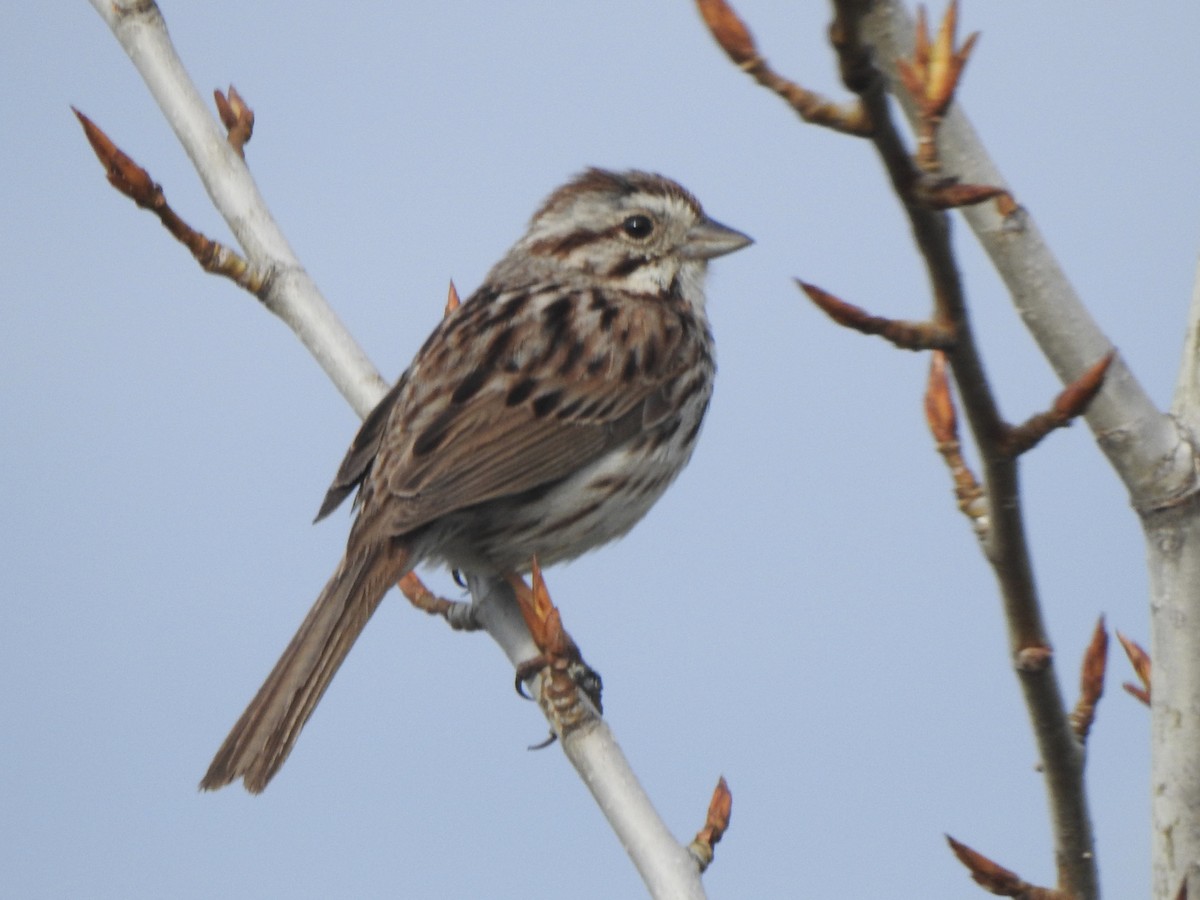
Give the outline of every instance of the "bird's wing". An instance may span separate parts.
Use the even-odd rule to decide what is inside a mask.
[[[359,487],[369,472],[379,451],[384,434],[395,407],[405,390],[408,378],[406,372],[376,405],[363,421],[342,462],[325,496],[314,521],[319,521],[329,515],[354,491]]]
[[[506,304],[516,307],[521,294],[486,297],[487,303],[468,302],[434,332],[408,372],[365,421],[324,501],[321,516],[336,507],[357,485],[363,487],[359,500],[384,516],[389,533],[402,534],[456,510],[558,481],[637,435],[664,422],[672,412],[667,393],[689,392],[690,385],[673,386],[706,351],[699,323],[664,309],[661,299],[638,309],[625,309],[608,322],[608,331],[580,319],[608,317],[604,309],[586,296],[572,298],[575,307],[528,303],[506,317]],[[575,332],[555,329],[558,319],[574,321]],[[578,332],[598,339],[586,346],[572,335]]]
[[[484,389],[464,404],[448,404],[418,433],[389,432],[385,435],[371,475],[372,506],[386,505],[388,530],[400,535],[445,514],[503,496],[514,495],[561,479],[662,421],[667,411],[662,382],[641,378],[615,393],[612,384],[599,380],[542,385],[524,401],[510,406],[506,401],[512,390],[500,384]]]

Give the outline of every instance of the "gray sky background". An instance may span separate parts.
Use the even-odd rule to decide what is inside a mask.
[[[920,416],[927,359],[838,329],[805,302],[790,281],[798,275],[882,314],[918,318],[929,308],[921,267],[869,145],[807,126],[723,59],[689,3],[162,3],[173,38],[201,90],[235,83],[258,115],[249,164],[297,253],[383,373],[394,379],[439,317],[449,277],[469,293],[549,190],[587,164],[660,170],[690,187],[715,217],[756,237],[754,248],[714,264],[709,303],[721,360],[715,400],[691,468],[629,539],[548,574],[568,626],[605,678],[608,718],[666,822],[686,841],[700,825],[713,783],[724,773],[734,792],[733,825],[706,880],[711,897],[982,897],[942,842],[946,831],[1037,882],[1054,881],[1043,788],[1008,654],[995,587]],[[132,67],[91,7],[11,4],[0,37],[0,120],[6,123],[0,223],[0,542],[6,582],[0,620],[0,893],[15,897],[640,897],[634,871],[559,751],[527,752],[545,731],[537,709],[514,696],[509,666],[486,638],[457,635],[393,597],[374,618],[277,780],[262,797],[195,790],[213,752],[282,649],[341,553],[348,518],[309,524],[357,421],[296,340],[236,287],[203,274],[152,218],[109,189],[67,106],[77,104],[160,181],[176,209],[215,238],[228,235]],[[985,32],[965,79],[963,102],[1018,197],[1037,219],[1081,295],[1159,404],[1170,403],[1200,231],[1198,5],[1008,3],[968,2],[964,27]],[[1098,614],[1138,640],[1148,638],[1142,536],[1122,490],[1082,425],[1054,435],[1022,464],[1028,527],[1065,691],[1074,702],[1078,660]],[[1117,687],[1131,674],[1116,653],[1089,752],[1089,782],[1106,896],[1143,897],[1148,880],[1148,714]],[[987,363],[1005,412],[1016,421],[1045,406],[1058,388],[965,228],[954,230]],[[738,5],[779,70],[839,96],[824,4],[744,0]]]

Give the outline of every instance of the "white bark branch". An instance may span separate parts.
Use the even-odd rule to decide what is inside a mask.
[[[187,74],[171,42],[162,16],[155,3],[138,0],[90,0],[133,62],[196,169],[216,209],[223,216],[250,262],[271,274],[259,298],[297,334],[359,416],[365,416],[385,393],[387,384],[339,320],[300,263],[273,218],[246,165],[226,141],[226,136]]]
[[[1200,422],[1200,254],[1198,254],[1181,363],[1172,404],[1172,413],[1182,426],[1194,434],[1199,430]]]
[[[1072,381],[1112,348],[1112,343],[1103,333],[1071,285],[1040,232],[1031,213],[1023,208],[1010,223],[1001,218],[994,203],[983,203],[960,210],[1010,292],[1016,310],[1063,383]],[[1090,407],[1085,418],[1139,508],[1172,501],[1193,488],[1191,446],[1183,442],[1172,419],[1159,411],[1118,354],[1109,368],[1102,391]],[[954,103],[938,132],[938,150],[946,171],[964,182],[1008,187],[959,103]],[[865,22],[866,33],[876,52],[876,63],[894,87],[898,85],[895,60],[912,55],[914,22],[899,0],[877,0]],[[917,122],[917,110],[902,87],[892,90],[911,126]],[[1020,201],[1019,188],[1013,194]]]
[[[1200,483],[1195,442],[1200,393],[1200,275],[1198,271],[1177,390],[1170,416],[1159,411],[1119,355],[1112,361],[1103,389],[1085,416],[1100,445],[1129,491],[1132,504],[1141,517],[1147,542],[1152,636],[1152,808],[1153,812],[1152,895],[1156,900],[1174,900],[1184,877],[1194,878],[1200,859],[1200,647]],[[1061,380],[1070,381],[1112,346],[1078,297],[1043,240],[1029,211],[1021,211],[1017,228],[1007,227],[990,202],[961,210],[1010,291],[1015,308]],[[954,106],[939,131],[938,150],[948,172],[966,182],[1003,186],[1005,182],[958,105]],[[898,0],[875,0],[867,23],[879,66],[895,84],[895,59],[912,54],[913,21]],[[911,124],[917,113],[902,89],[894,92]]]
[[[703,900],[705,894],[695,858],[676,840],[657,813],[604,720],[597,716],[591,723],[558,737],[562,750],[585,784],[636,867],[652,897],[676,900]],[[512,639],[505,648],[514,667],[539,653],[528,633],[511,588],[505,582],[481,580],[468,576],[469,588],[479,607],[479,618],[489,634],[512,634]]]
[[[1200,506],[1194,491],[1176,504],[1164,506],[1143,516],[1150,579],[1152,687],[1152,756],[1151,790],[1154,833],[1153,896],[1157,900],[1174,899],[1184,878],[1191,879],[1186,896],[1196,896],[1200,885],[1200,707],[1200,523]],[[1178,427],[1194,441],[1200,404],[1200,267],[1193,288],[1178,382],[1172,404],[1172,416]]]
[[[215,207],[222,214],[251,264],[271,274],[258,298],[294,331],[359,416],[365,416],[386,393],[387,384],[336,316],[296,257],[275,221],[242,159],[227,143],[226,135],[192,83],[174,49],[157,5],[146,0],[90,0],[133,62],[194,165]],[[705,896],[696,862],[672,835],[653,808],[606,724],[599,719],[595,727],[581,728],[559,743],[591,792],[655,898],[701,900]],[[538,654],[507,585],[472,582],[471,589],[484,628],[515,665]]]

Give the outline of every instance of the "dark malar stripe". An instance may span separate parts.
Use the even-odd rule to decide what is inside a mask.
[[[632,274],[653,261],[652,259],[645,257],[628,257],[618,261],[608,272],[606,277],[617,278],[623,278]]]

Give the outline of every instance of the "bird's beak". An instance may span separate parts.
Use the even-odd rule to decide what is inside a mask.
[[[705,260],[728,254],[743,248],[754,242],[751,238],[708,217],[704,217],[687,231],[681,254],[684,258]]]

